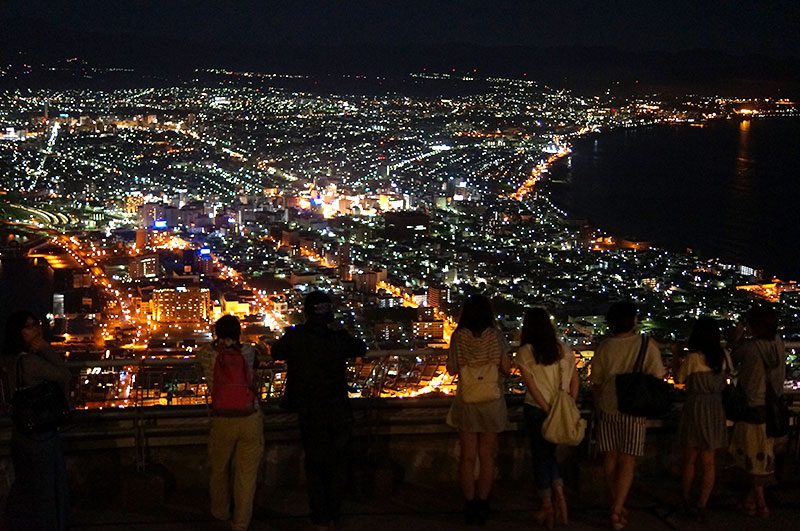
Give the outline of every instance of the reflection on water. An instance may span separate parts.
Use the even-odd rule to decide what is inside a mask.
[[[758,119],[738,121],[716,121],[703,128],[668,126],[609,132],[576,143],[573,153],[561,167],[552,170],[563,184],[553,184],[553,198],[576,219],[588,219],[590,223],[613,234],[646,238],[659,245],[678,250],[691,247],[707,256],[717,256],[731,262],[766,268],[768,272],[790,278],[800,278],[800,246],[790,243],[800,241],[800,226],[797,222],[797,199],[800,195],[800,179],[796,179],[796,168],[800,166],[800,152],[796,145],[800,132],[800,119]]]

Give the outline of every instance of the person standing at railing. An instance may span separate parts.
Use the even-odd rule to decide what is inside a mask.
[[[203,369],[212,400],[212,415],[209,442],[210,484],[211,512],[215,518],[226,521],[230,519],[232,531],[243,531],[248,529],[252,515],[258,472],[264,449],[263,419],[259,408],[258,397],[254,374],[258,363],[256,349],[251,345],[240,343],[241,327],[239,320],[231,315],[224,315],[214,325],[215,338],[210,348],[201,349],[197,357]]]
[[[271,346],[271,354],[274,359],[286,361],[287,377],[282,406],[297,413],[305,457],[305,472],[312,523],[319,529],[333,529],[340,521],[342,498],[347,486],[347,475],[352,429],[352,415],[348,395],[346,360],[363,356],[366,352],[366,344],[345,330],[334,328],[334,309],[331,298],[323,292],[315,291],[307,295],[304,302],[305,323],[288,329],[282,337]]]
[[[597,438],[599,449],[604,455],[604,471],[612,496],[611,523],[614,529],[622,529],[628,525],[628,512],[625,505],[635,474],[636,458],[644,455],[646,428],[646,418],[621,413],[618,408],[616,382],[616,375],[632,372],[640,352],[644,346],[642,372],[661,378],[665,372],[659,349],[654,342],[636,332],[638,312],[633,302],[616,302],[610,306],[606,316],[607,324],[612,335],[598,345],[591,363],[591,382],[598,415]]]
[[[450,375],[458,375],[457,391],[446,420],[448,425],[458,430],[460,443],[459,466],[460,481],[464,500],[464,516],[466,524],[484,524],[489,514],[489,499],[493,487],[498,434],[507,428],[508,420],[502,375],[508,375],[511,367],[508,344],[500,329],[496,325],[493,308],[488,298],[482,295],[471,295],[465,300],[457,326],[452,336],[448,353],[447,370]],[[475,478],[476,461],[479,467],[477,482]]]
[[[737,330],[731,357],[737,371],[737,385],[743,390],[747,408],[746,418],[734,422],[733,432],[729,449],[736,466],[749,475],[749,491],[743,502],[745,512],[765,518],[770,514],[764,494],[764,488],[775,482],[775,434],[769,433],[767,415],[769,386],[774,400],[779,400],[782,394],[786,371],[786,350],[778,334],[778,315],[773,308],[766,306],[755,306],[748,311],[745,317],[746,327],[751,336],[744,339],[745,329],[740,326]]]
[[[537,489],[543,505],[534,520],[552,530],[555,523],[568,524],[568,510],[561,476],[556,458],[557,445],[543,438],[542,429],[555,398],[561,389],[567,390],[573,401],[578,397],[579,380],[572,352],[558,339],[548,312],[541,308],[531,308],[525,313],[516,363],[519,367],[527,389],[524,407],[524,416],[531,440],[531,452]]]
[[[11,531],[57,531],[69,528],[69,495],[67,471],[57,426],[28,433],[15,424],[12,432],[11,451],[14,468],[14,482],[9,493],[5,515],[7,529]],[[56,382],[64,392],[71,376],[61,356],[54,352],[43,336],[42,324],[38,318],[30,312],[23,311],[12,314],[7,320],[2,355],[10,389],[32,388],[45,382]]]
[[[688,351],[685,357],[680,358],[681,363],[677,373],[677,381],[686,385],[686,400],[681,413],[679,436],[683,450],[682,489],[684,503],[688,513],[694,513],[698,521],[703,522],[706,518],[706,507],[714,485],[716,468],[715,459],[716,450],[727,446],[726,418],[722,399],[722,395],[730,369],[725,352],[721,344],[721,334],[717,323],[712,317],[701,317],[695,322],[686,346]],[[691,496],[697,474],[698,461],[700,469],[700,488],[695,502]]]

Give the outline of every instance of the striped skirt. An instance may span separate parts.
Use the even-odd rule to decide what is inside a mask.
[[[644,456],[646,428],[646,418],[629,416],[621,413],[610,413],[600,412],[597,428],[597,440],[600,451],[605,452],[612,451],[635,456]]]

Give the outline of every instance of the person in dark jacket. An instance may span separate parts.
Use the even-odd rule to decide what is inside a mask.
[[[348,396],[346,373],[346,360],[362,356],[367,352],[365,343],[344,330],[335,330],[330,326],[334,320],[332,300],[322,291],[309,293],[304,302],[305,323],[289,329],[271,348],[272,357],[277,360],[285,360],[287,364],[287,378],[283,406],[297,413],[305,454],[305,468],[312,523],[319,529],[332,529],[340,518],[342,495],[346,487],[348,456],[352,430],[352,416]]]

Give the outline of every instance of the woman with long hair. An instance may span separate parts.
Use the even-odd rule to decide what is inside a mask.
[[[729,369],[721,342],[721,334],[716,321],[710,317],[701,317],[695,323],[686,346],[688,351],[678,371],[678,381],[685,384],[687,394],[681,417],[679,436],[683,450],[682,489],[684,503],[689,511],[695,512],[698,521],[704,521],[707,504],[715,482],[715,454],[717,449],[725,447],[727,443],[726,420],[722,397]],[[692,501],[691,495],[695,480],[698,459],[701,467],[699,491],[696,501]]]
[[[764,487],[773,483],[775,468],[774,439],[768,435],[766,425],[766,402],[767,386],[771,387],[777,397],[782,394],[786,370],[786,353],[784,345],[778,335],[778,313],[770,306],[755,306],[747,312],[745,319],[749,337],[741,341],[744,330],[739,328],[740,335],[731,355],[733,362],[737,367],[737,384],[744,391],[749,409],[748,420],[735,422],[731,439],[730,450],[736,466],[749,475],[750,487],[742,506],[748,514],[765,518],[770,515],[764,495]]]
[[[459,431],[460,443],[460,481],[465,501],[464,514],[467,523],[484,523],[489,513],[489,498],[493,484],[497,434],[507,428],[507,410],[500,374],[509,374],[511,362],[508,353],[509,347],[502,333],[496,325],[490,301],[483,295],[472,295],[465,300],[457,327],[452,336],[448,354],[447,369],[450,374],[459,374],[456,396],[447,417],[447,423]],[[480,466],[477,482],[474,476],[476,461]]]
[[[56,428],[34,433],[23,433],[15,426],[12,431],[11,450],[15,479],[8,496],[6,512],[6,522],[9,530],[62,530],[68,528],[69,507],[67,474],[59,433]],[[21,311],[11,314],[6,323],[2,355],[11,390],[38,385],[45,381],[55,382],[65,388],[70,379],[70,373],[61,357],[52,350],[44,338],[41,321],[31,312]]]
[[[574,358],[569,350],[558,338],[547,311],[540,308],[532,308],[525,312],[519,348],[516,359],[527,388],[524,407],[524,414],[531,441],[531,451],[536,483],[542,506],[536,517],[537,523],[551,529],[556,523],[568,524],[568,510],[561,477],[556,458],[556,445],[544,439],[542,432],[542,426],[550,410],[552,401],[560,389],[567,389],[574,400],[577,396],[579,384]]]

